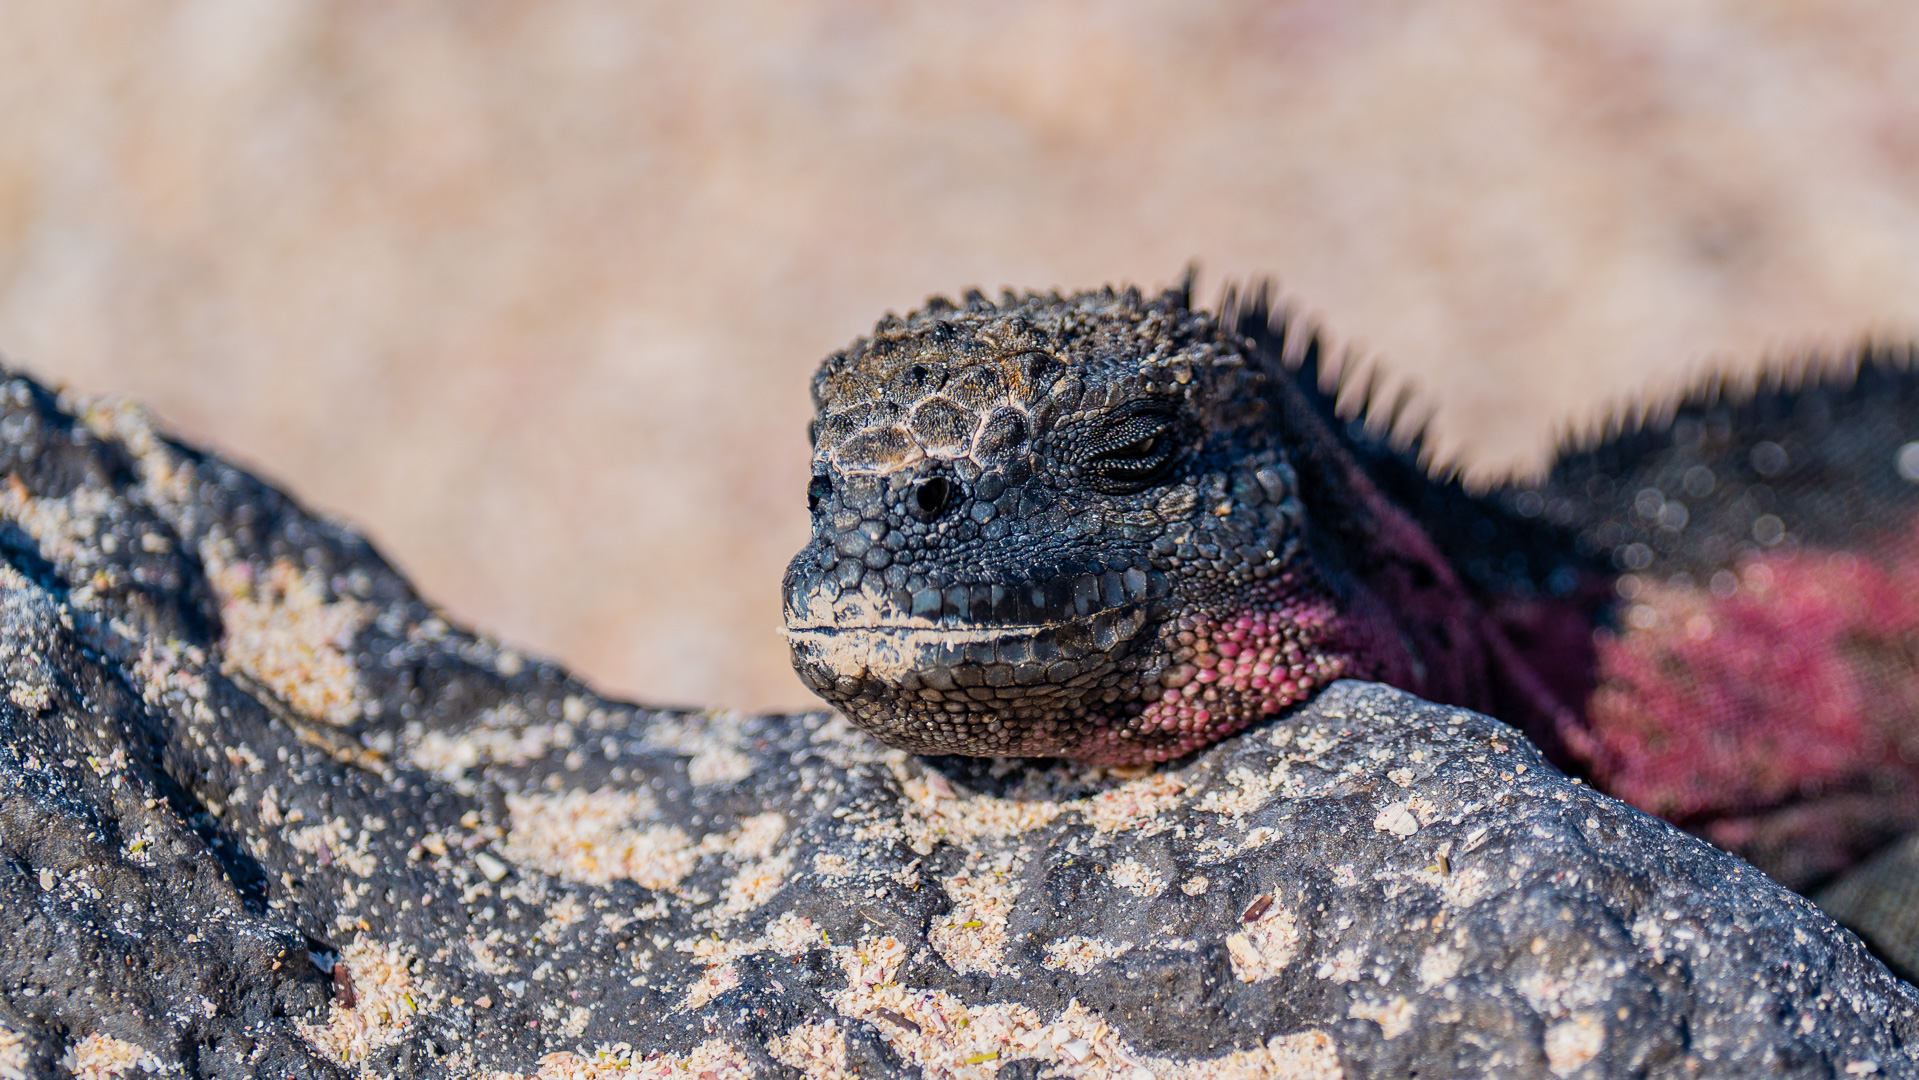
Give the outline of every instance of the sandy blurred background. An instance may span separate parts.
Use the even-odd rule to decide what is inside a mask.
[[[875,3],[311,2],[248,0],[142,3],[0,4],[0,347],[14,363],[82,390],[137,394],[175,428],[267,472],[314,506],[356,522],[455,615],[644,700],[762,706],[806,703],[777,636],[779,571],[804,538],[806,379],[817,360],[892,310],[968,285],[1162,284],[1198,257],[1208,297],[1226,277],[1270,272],[1337,337],[1425,386],[1443,439],[1484,475],[1538,464],[1556,426],[1711,363],[1748,367],[1764,355],[1919,329],[1919,4],[1666,0],[1540,4],[1536,0]]]

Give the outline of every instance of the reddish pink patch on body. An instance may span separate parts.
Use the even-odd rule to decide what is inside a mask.
[[[1620,631],[1599,637],[1599,682],[1586,709],[1594,778],[1604,789],[1647,811],[1678,820],[1763,807],[1847,782],[1889,765],[1911,772],[1896,753],[1899,742],[1912,739],[1919,690],[1919,544],[1907,539],[1866,556],[1815,550],[1754,556],[1739,567],[1734,583],[1721,578],[1720,589],[1641,583],[1621,610]]]

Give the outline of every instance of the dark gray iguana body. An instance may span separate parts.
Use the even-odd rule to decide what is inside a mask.
[[[1849,365],[1735,394],[1709,384],[1649,423],[1642,415],[1564,450],[1545,480],[1472,496],[1334,405],[1312,339],[1289,331],[1260,295],[1199,312],[1183,287],[1155,297],[1117,291],[937,300],[828,359],[815,379],[814,538],[789,567],[785,589],[789,635],[801,677],[858,723],[893,744],[928,753],[1061,756],[1114,764],[1172,759],[1306,699],[1333,678],[1356,675],[1494,714],[1523,729],[1562,765],[1753,860],[1788,885],[1810,888],[1919,824],[1919,566],[1912,515],[1919,506],[1919,382],[1904,354],[1866,353]]]

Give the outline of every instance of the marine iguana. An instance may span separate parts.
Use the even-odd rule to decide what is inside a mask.
[[[1299,702],[1340,677],[1370,678],[1505,719],[1598,786],[1749,857],[1787,884],[1804,889],[1919,824],[1919,420],[1919,379],[1908,351],[1865,348],[1842,364],[1784,369],[1742,391],[1708,381],[1668,409],[1623,415],[1598,433],[1566,440],[1545,478],[1475,493],[1431,466],[1405,405],[1335,380],[1318,338],[1273,305],[1269,288],[1227,292],[1216,314],[1194,307],[1190,279],[1154,297],[1135,289],[935,299],[827,358],[813,381],[812,537],[784,576],[786,630],[800,677],[857,724],[897,747],[928,754],[1055,756],[1120,766],[1174,759]]]

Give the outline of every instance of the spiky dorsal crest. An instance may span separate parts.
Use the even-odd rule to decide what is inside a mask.
[[[1617,399],[1594,419],[1568,422],[1555,433],[1556,465],[1602,455],[1617,469],[1631,470],[1636,456],[1667,444],[1676,425],[1710,418],[1737,431],[1757,431],[1815,400],[1835,405],[1879,394],[1910,393],[1919,379],[1919,345],[1868,340],[1845,352],[1818,348],[1779,352],[1750,371],[1712,370],[1673,393],[1650,399]]]
[[[1422,401],[1417,385],[1407,377],[1390,375],[1379,363],[1350,348],[1334,352],[1317,322],[1276,301],[1277,286],[1269,279],[1256,279],[1246,283],[1229,282],[1223,287],[1218,307],[1220,327],[1250,342],[1256,350],[1279,361],[1317,414],[1351,448],[1367,457],[1387,455],[1405,460],[1429,476],[1449,480],[1459,472],[1456,461],[1437,462],[1430,437],[1435,408]]]

